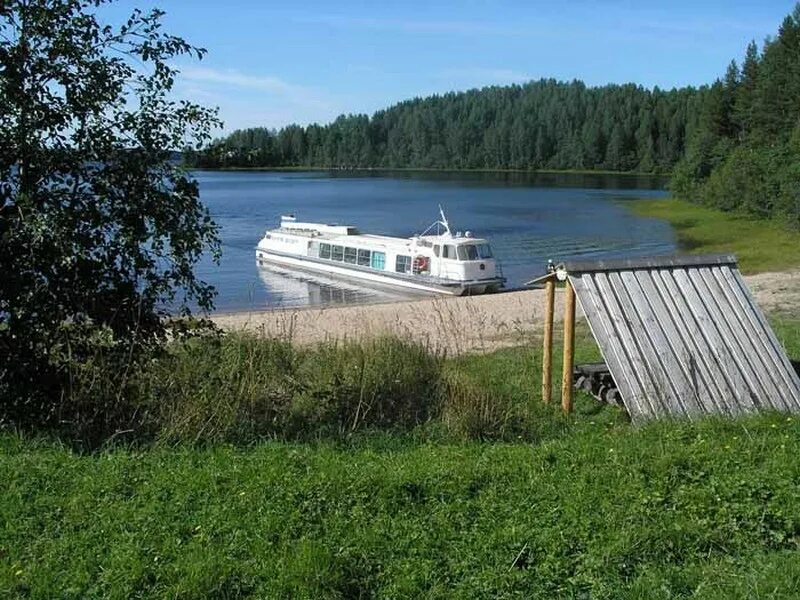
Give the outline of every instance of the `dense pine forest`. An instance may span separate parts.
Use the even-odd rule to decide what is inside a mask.
[[[649,90],[633,85],[590,88],[580,82],[564,83],[553,80],[543,80],[521,85],[488,88],[406,101],[372,115],[343,115],[329,125],[289,126],[278,131],[262,128],[239,130],[214,145],[198,160],[201,167],[245,166],[252,167],[287,166],[308,166],[338,168],[389,167],[477,169],[597,169],[652,172],[669,171],[683,154],[684,140],[698,125],[691,116],[698,114],[697,91],[690,89],[667,91]]]
[[[647,89],[632,84],[589,87],[579,81],[567,82],[545,79],[521,85],[497,86],[406,101],[369,115],[342,115],[329,125],[289,126],[282,129],[256,128],[236,131],[199,154],[187,153],[189,165],[208,168],[301,166],[335,168],[562,169],[629,171],[649,173],[672,173],[671,188],[678,196],[726,210],[741,210],[760,217],[778,216],[800,227],[800,4],[786,17],[775,38],[767,39],[760,50],[754,42],[748,46],[741,67],[733,60],[724,76],[710,85],[669,90]]]
[[[795,227],[800,227],[800,3],[791,15],[786,17],[774,39],[767,40],[760,52],[755,43],[749,44],[741,68],[734,61],[730,64],[723,79],[715,82],[705,93],[697,126],[687,138],[685,154],[674,170],[670,186],[678,196],[726,210],[740,210],[756,216],[767,217],[775,216],[788,221]]]

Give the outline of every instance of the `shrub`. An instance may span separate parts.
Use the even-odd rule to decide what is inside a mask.
[[[204,310],[213,308],[213,288],[196,277],[193,269],[203,256],[217,256],[220,246],[217,227],[200,201],[198,184],[173,159],[171,149],[186,145],[204,145],[219,122],[215,112],[187,101],[172,101],[177,72],[173,62],[206,53],[163,31],[163,10],[135,11],[117,26],[103,22],[105,0],[11,0],[0,3],[0,231],[0,425],[68,430],[79,438],[98,436],[110,425],[125,421],[127,395],[114,393],[115,378],[96,377],[97,373],[124,374],[162,348],[169,335],[166,314],[188,314],[192,305]],[[83,402],[100,391],[97,401]]]

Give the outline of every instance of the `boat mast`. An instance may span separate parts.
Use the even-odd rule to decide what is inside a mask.
[[[441,205],[439,205],[439,210],[441,218],[442,219],[438,222],[444,227],[445,233],[448,237],[452,237],[448,221]]]
[[[426,229],[422,233],[415,236],[416,238],[421,237],[425,235],[435,227],[436,229],[436,235],[446,237],[452,238],[452,236],[448,221],[440,204],[439,209],[441,219],[434,222]],[[440,226],[444,228],[444,233],[441,233],[439,228]]]

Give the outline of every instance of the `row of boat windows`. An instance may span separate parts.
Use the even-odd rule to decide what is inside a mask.
[[[358,265],[380,270],[385,270],[385,252],[346,247],[324,243],[319,243],[318,258]],[[491,247],[487,244],[456,245],[434,246],[434,254],[443,258],[455,260],[479,260],[492,258]],[[411,272],[413,264],[411,255],[396,255],[395,271],[402,273]]]
[[[328,244],[320,242],[318,255],[320,259],[325,259],[368,267],[378,270],[385,270],[385,252],[367,250]],[[401,256],[396,257],[395,271],[400,272],[410,272],[412,263],[411,256]]]
[[[442,246],[436,245],[433,248],[435,256],[439,257],[441,251],[441,257],[447,259],[467,261],[468,260],[480,260],[492,258],[492,253],[489,244],[464,244],[456,246],[447,244]]]

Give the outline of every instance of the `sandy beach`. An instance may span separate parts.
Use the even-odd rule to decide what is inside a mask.
[[[390,334],[416,339],[451,354],[476,351],[480,352],[523,343],[538,333],[542,326],[544,310],[544,290],[535,289],[472,297],[435,297],[403,302],[337,307],[315,307],[244,312],[214,315],[212,320],[226,330],[248,330],[271,336],[285,336],[302,345],[328,340],[358,339],[367,336]],[[800,270],[783,273],[765,273],[744,277],[762,309],[769,314],[798,314],[800,307]],[[557,290],[555,316],[559,321],[563,311],[562,292]]]

